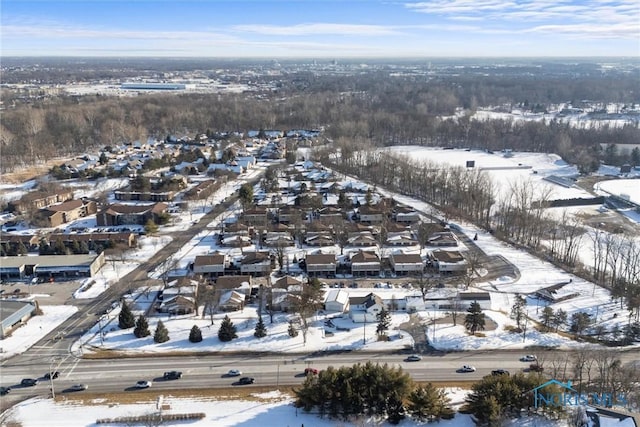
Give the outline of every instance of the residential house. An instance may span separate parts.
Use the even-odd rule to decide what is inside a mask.
[[[414,236],[410,231],[406,231],[401,233],[389,233],[386,240],[385,244],[389,246],[413,246],[419,244],[417,240]]]
[[[292,235],[288,231],[282,232],[270,231],[265,234],[265,236],[263,240],[265,245],[269,247],[285,247],[294,246],[295,241]]]
[[[278,288],[273,288],[269,303],[270,307],[275,311],[290,312],[294,306],[299,305],[300,300],[300,296],[296,294],[292,294],[284,289]]]
[[[157,223],[159,222],[159,216],[167,211],[167,204],[160,202],[150,205],[135,205],[113,204],[99,211],[96,215],[96,221],[98,226],[115,226],[133,224],[145,225],[148,220],[152,220]]]
[[[433,233],[429,236],[427,241],[427,245],[431,246],[444,247],[454,247],[458,246],[458,240],[454,233],[450,231],[439,232]]]
[[[46,237],[50,245],[52,245],[61,240],[67,247],[72,247],[76,242],[79,244],[84,242],[90,250],[95,250],[97,246],[108,247],[115,245],[122,245],[128,248],[133,248],[136,244],[136,234],[129,232],[120,232],[116,233],[82,233],[78,234],[52,233]]]
[[[272,270],[271,263],[271,257],[269,252],[245,252],[244,256],[241,261],[240,272],[244,275],[249,274],[255,276],[261,276],[270,274]]]
[[[393,213],[394,218],[396,222],[404,224],[411,224],[416,223],[420,221],[420,216],[417,211],[410,207],[400,206],[396,206]]]
[[[221,293],[218,306],[218,309],[225,312],[242,310],[244,308],[246,297],[246,295],[237,291],[233,290],[228,290]]]
[[[382,210],[375,206],[362,205],[364,206],[360,206],[358,210],[359,212],[360,221],[366,223],[381,223],[383,220],[384,214]]]
[[[377,322],[377,316],[384,306],[384,301],[378,296],[370,292],[367,296],[349,297],[349,317],[356,323],[370,323]]]
[[[381,266],[380,259],[377,254],[370,252],[366,252],[361,250],[351,257],[351,271],[354,276],[379,275]]]
[[[31,209],[41,209],[54,204],[64,202],[73,199],[73,190],[61,190],[53,193],[44,191],[38,191],[30,192],[21,197],[19,200],[11,201],[8,204],[10,211],[21,212],[25,212]]]
[[[0,233],[0,244],[2,244],[4,248],[10,251],[18,251],[18,248],[22,245],[28,252],[33,251],[38,249],[41,237],[41,236],[33,234],[28,235],[24,234],[18,234],[6,233],[2,232],[4,233]]]
[[[440,273],[463,273],[467,271],[467,262],[460,252],[456,251],[434,250],[431,255]]]
[[[399,275],[417,275],[421,274],[424,270],[424,264],[420,255],[418,254],[392,254],[388,257],[392,268],[395,273]]]
[[[268,213],[266,208],[259,206],[254,206],[249,209],[245,210],[243,214],[243,219],[247,224],[265,226],[268,222]]]
[[[344,220],[344,215],[343,211],[339,207],[331,206],[325,206],[317,211],[317,215],[319,219],[331,221],[332,220]]]
[[[62,224],[70,222],[82,217],[84,217],[97,213],[97,207],[95,201],[85,200],[71,200],[60,204],[48,206],[41,211],[42,213],[48,220],[50,227],[56,227]]]
[[[335,242],[331,234],[327,233],[319,234],[321,233],[307,233],[307,237],[305,239],[305,244],[311,246],[322,247],[335,245]]]
[[[460,292],[458,295],[459,305],[461,309],[465,309],[469,307],[472,302],[478,302],[482,310],[491,310],[491,296],[489,292]]]
[[[278,221],[285,224],[299,222],[304,220],[304,214],[301,208],[288,205],[284,205],[278,209]]]
[[[197,274],[209,277],[217,277],[224,274],[227,263],[227,258],[226,254],[215,254],[211,255],[199,255],[194,258],[193,269],[194,274]]]
[[[215,285],[215,290],[235,290],[247,296],[251,295],[251,290],[253,286],[252,281],[252,276],[248,275],[241,276],[229,275],[221,276],[216,278]]]
[[[377,241],[370,232],[362,232],[348,238],[348,246],[359,247],[368,247],[377,246]]]
[[[344,290],[340,289],[334,289],[328,292],[324,304],[324,308],[326,312],[333,313],[346,313],[349,309],[349,293]]]
[[[331,275],[335,275],[336,271],[336,258],[334,254],[310,254],[305,257],[306,269],[308,276]]]

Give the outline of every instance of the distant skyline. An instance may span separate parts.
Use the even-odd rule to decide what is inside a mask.
[[[366,0],[200,0],[186,1],[164,0],[58,1],[1,0],[1,56],[194,57],[333,58],[356,57],[368,58],[431,57],[562,57],[616,56],[640,57],[640,0],[431,0],[426,1]]]

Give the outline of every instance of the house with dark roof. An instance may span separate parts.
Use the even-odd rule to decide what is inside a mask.
[[[245,275],[249,274],[255,276],[261,276],[270,274],[272,270],[271,263],[271,257],[269,252],[245,252],[241,262],[240,268],[241,274]]]
[[[389,259],[390,263],[393,270],[396,274],[401,275],[416,274],[418,275],[422,273],[424,269],[424,262],[419,254],[404,254],[401,253],[397,254],[390,254]]]
[[[226,254],[215,254],[211,255],[199,255],[195,257],[193,265],[193,273],[209,277],[215,277],[223,275],[226,267],[227,267],[227,258]]]
[[[95,201],[85,200],[70,200],[60,204],[52,205],[45,208],[41,211],[43,216],[47,219],[50,227],[56,227],[62,224],[70,222],[82,217],[84,217],[97,213],[97,207]]]
[[[358,209],[359,213],[360,221],[367,223],[379,223],[383,221],[384,214],[382,210],[376,206],[372,206],[364,205]]]
[[[351,257],[351,271],[354,276],[358,276],[379,275],[381,266],[380,259],[377,254],[361,250]]]
[[[305,259],[307,275],[312,276],[318,276],[335,275],[337,263],[336,262],[336,258],[334,254],[308,254]]]
[[[114,226],[134,224],[143,225],[150,219],[157,223],[159,222],[159,216],[167,211],[167,204],[161,202],[149,205],[135,205],[113,204],[99,211],[96,215],[96,221],[98,226]]]
[[[254,206],[249,209],[245,210],[242,217],[244,221],[248,224],[253,225],[260,225],[265,226],[268,222],[268,212],[266,208],[261,206]]]
[[[439,232],[433,233],[429,236],[427,241],[427,245],[431,246],[444,247],[453,247],[458,246],[458,240],[454,233],[450,231]]]
[[[384,301],[377,295],[370,292],[367,296],[349,297],[349,316],[353,322],[360,323],[365,322],[369,323],[373,322],[377,322],[377,316],[384,306]]]
[[[467,262],[460,252],[456,251],[434,250],[431,254],[435,264],[437,266],[439,273],[464,273],[467,269]]]

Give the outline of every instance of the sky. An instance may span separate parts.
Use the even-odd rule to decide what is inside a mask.
[[[380,58],[405,57],[529,57],[640,56],[640,2],[633,0],[298,0],[198,0],[184,1],[162,0],[61,1],[53,0],[1,0],[1,56],[83,56],[128,57],[135,56],[174,57],[336,58],[345,57]]]

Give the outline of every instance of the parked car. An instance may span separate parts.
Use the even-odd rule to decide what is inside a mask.
[[[251,377],[243,377],[238,380],[238,384],[244,385],[253,384],[255,381],[255,379]]]
[[[521,356],[520,361],[525,362],[533,362],[537,360],[537,357],[534,355],[526,355],[522,357]]]
[[[413,354],[406,358],[406,361],[411,362],[421,361],[422,359],[421,355]]]
[[[0,386],[0,395],[5,395],[10,393],[11,389],[10,387],[6,387],[2,386],[1,388]]]
[[[457,371],[464,373],[476,372],[476,368],[474,366],[468,365],[464,365]]]
[[[71,391],[82,391],[87,390],[88,386],[85,384],[74,384],[68,389]]]
[[[319,372],[319,370],[315,368],[306,368],[304,371],[305,375],[309,375],[309,374],[313,375],[317,375]]]
[[[45,373],[44,378],[45,380],[56,379],[59,377],[60,373],[59,371],[52,371],[54,372],[49,372]]]
[[[142,389],[151,387],[152,386],[152,382],[151,381],[141,380],[136,382],[135,387],[136,388]]]
[[[37,379],[29,378],[24,378],[26,379],[22,379],[20,384],[23,386],[27,387],[34,386],[38,384],[38,380]]]
[[[169,372],[164,372],[163,377],[166,380],[173,380],[180,379],[182,375],[182,372],[178,371],[167,371]]]
[[[238,376],[242,375],[242,372],[240,370],[232,369],[228,371],[226,375],[232,377]]]
[[[496,369],[491,372],[492,375],[495,376],[506,375],[506,376],[510,375],[509,371],[502,369]]]
[[[536,363],[532,364],[530,364],[529,369],[529,371],[534,372],[543,372],[544,370],[544,369],[540,364]]]

